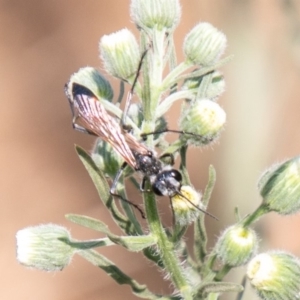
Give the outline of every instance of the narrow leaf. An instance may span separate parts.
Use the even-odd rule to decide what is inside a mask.
[[[130,251],[134,252],[138,252],[145,249],[146,248],[155,244],[156,243],[156,239],[151,235],[143,236],[126,236],[120,237],[108,235],[108,238],[113,242],[124,247]]]
[[[243,286],[241,286],[241,285],[229,282],[211,282],[209,283],[203,284],[199,290],[198,291],[198,295],[202,295],[203,297],[207,297],[208,294],[215,293],[234,292],[240,292],[243,290]]]
[[[119,211],[112,198],[109,192],[110,190],[109,186],[105,177],[103,173],[99,169],[96,165],[93,160],[87,152],[80,147],[76,145],[76,150],[79,157],[89,174],[96,188],[100,198],[105,205],[111,212],[114,219],[118,224],[126,233],[131,234],[135,234],[136,232],[140,232],[140,228],[135,228],[132,222],[127,218]]]
[[[108,246],[115,245],[110,239],[106,238],[103,238],[99,239],[84,241],[76,241],[74,240],[60,239],[72,247],[77,250],[83,250],[92,249],[92,248]]]
[[[93,250],[88,250],[84,251],[79,251],[78,254],[90,262],[94,265],[102,269],[118,283],[121,284],[125,284],[130,286],[134,294],[141,298],[145,299],[154,300],[158,299],[163,300],[174,299],[178,299],[180,298],[169,297],[165,297],[153,294],[149,291],[145,285],[142,285],[127,275],[112,262],[102,255],[97,252]]]
[[[151,235],[131,236],[119,236],[111,233],[106,224],[96,219],[90,217],[72,214],[69,214],[65,217],[69,220],[77,224],[106,234],[109,239],[114,243],[124,247],[130,251],[137,252],[155,244],[156,242],[155,238]]]
[[[105,232],[107,229],[108,231],[107,225],[102,222],[98,220],[87,216],[72,214],[68,214],[64,217],[70,221],[74,223],[90,229],[92,229],[101,232]]]
[[[207,252],[207,236],[206,229],[204,221],[204,216],[200,215],[200,216],[194,225],[194,251],[195,259],[198,263],[200,265],[204,262]],[[214,167],[210,164],[209,170],[208,183],[205,189],[204,194],[202,200],[204,207],[207,207],[210,198],[215,184],[216,178],[216,173]]]

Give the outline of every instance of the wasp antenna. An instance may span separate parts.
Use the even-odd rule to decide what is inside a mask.
[[[136,73],[136,75],[132,84],[132,86],[127,96],[127,97],[124,110],[123,115],[121,122],[122,123],[122,127],[126,129],[127,128],[126,123],[126,119],[131,102],[133,95],[134,89],[138,79],[142,67],[143,61],[149,49],[148,47],[142,54],[139,63]]]
[[[198,133],[183,131],[179,130],[175,130],[166,128],[161,130],[151,132],[143,133],[141,134],[141,138],[144,139],[146,139],[146,136],[151,135],[165,133],[174,133],[181,134],[190,135],[198,137],[201,137],[201,135],[197,134]]]

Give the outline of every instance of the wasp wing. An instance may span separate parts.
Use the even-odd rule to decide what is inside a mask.
[[[135,169],[136,165],[136,161],[123,133],[116,119],[109,115],[103,106],[94,95],[91,91],[84,87],[73,82],[72,92],[71,96],[67,87],[66,92],[71,108],[73,115],[73,126],[80,131],[84,131],[97,136],[110,144],[116,152],[120,154],[125,161],[133,168]],[[129,138],[130,142],[133,139]]]

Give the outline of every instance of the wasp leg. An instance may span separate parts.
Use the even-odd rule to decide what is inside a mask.
[[[174,155],[170,153],[166,153],[162,155],[159,157],[160,160],[165,158],[169,158],[170,159],[170,163],[168,163],[172,166],[173,166],[175,162],[174,157]]]
[[[172,199],[173,198],[169,197],[171,209],[172,211],[172,219],[173,229],[175,225],[176,224],[176,220],[175,213],[172,201]]]
[[[143,193],[148,192],[152,192],[152,190],[150,189],[145,189],[146,182],[147,178],[148,177],[144,176],[140,185],[140,191]]]
[[[97,135],[93,132],[77,124],[73,121],[73,124],[72,125],[75,130],[86,134],[92,135],[98,137],[98,135]]]
[[[136,204],[127,199],[120,195],[116,193],[116,190],[118,182],[127,164],[128,163],[124,162],[121,167],[118,171],[113,181],[112,185],[110,189],[110,194],[115,197],[116,197],[132,206],[140,212],[142,218],[145,219],[146,219],[146,217],[144,211]]]

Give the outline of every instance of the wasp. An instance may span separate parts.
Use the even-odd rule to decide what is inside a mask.
[[[114,116],[109,114],[93,92],[84,86],[71,81],[65,85],[65,92],[69,102],[73,118],[72,123],[74,129],[82,132],[91,134],[100,138],[111,145],[114,150],[125,160],[114,179],[110,191],[111,195],[117,197],[133,206],[140,212],[142,217],[145,218],[143,210],[136,204],[128,200],[116,193],[117,184],[125,167],[128,165],[134,170],[141,173],[143,177],[140,187],[141,192],[145,192],[146,181],[149,180],[153,192],[159,196],[167,196],[171,199],[174,195],[179,195],[185,199],[197,209],[215,218],[213,215],[195,205],[181,193],[182,180],[182,176],[180,172],[172,167],[174,163],[174,158],[172,154],[165,154],[158,158],[154,151],[150,150],[146,145],[131,134],[128,126],[121,126]],[[141,59],[136,76],[126,102],[123,116],[121,120],[121,124],[125,123],[126,116],[130,103],[133,94],[133,90],[141,68],[142,59]],[[170,157],[170,164],[164,164],[161,159],[165,157]],[[142,57],[145,57],[145,51]],[[148,132],[145,136],[150,134]]]

